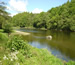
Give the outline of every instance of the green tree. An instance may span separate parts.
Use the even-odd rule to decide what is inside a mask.
[[[14,26],[27,27],[43,28],[50,29],[61,30],[65,30],[74,31],[75,27],[74,29],[75,25],[75,17],[74,19],[75,15],[74,17],[75,13],[75,0],[71,0],[70,2],[69,0],[61,6],[56,7],[49,10],[47,11],[49,12],[42,12],[39,14],[35,14],[27,12],[20,13],[16,15],[12,18],[12,24],[13,22]]]
[[[3,21],[4,23],[6,19],[7,20],[11,17],[7,16],[10,15],[4,10],[6,10],[5,3],[0,1],[0,28],[2,28]]]
[[[13,29],[11,24],[7,21],[3,23],[2,27],[4,31],[5,32],[9,33],[12,32]]]

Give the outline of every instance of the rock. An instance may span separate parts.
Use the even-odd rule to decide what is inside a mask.
[[[52,40],[52,36],[50,35],[45,37],[48,38],[46,39]]]

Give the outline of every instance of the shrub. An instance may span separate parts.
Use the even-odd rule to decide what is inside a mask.
[[[21,36],[16,35],[18,36],[14,35],[16,36],[11,37],[10,41],[9,39],[7,46],[11,49],[10,50],[14,51],[17,50],[24,50],[24,53],[27,54],[28,53],[30,48],[29,47],[29,46],[25,40],[24,42],[21,38]]]
[[[70,61],[65,64],[67,65],[75,65],[75,62],[74,61]]]
[[[3,23],[2,27],[4,31],[5,32],[9,33],[12,32],[13,29],[11,24],[7,22]]]

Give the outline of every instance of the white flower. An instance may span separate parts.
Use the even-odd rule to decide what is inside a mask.
[[[13,61],[13,59],[17,60],[19,58],[16,56],[19,52],[17,50],[16,52],[12,52],[8,55],[11,61]]]
[[[11,60],[12,61],[13,61],[12,57]]]
[[[8,59],[5,54],[3,58],[4,60]]]
[[[18,63],[16,63],[16,65],[21,65]]]
[[[12,50],[15,50],[13,47]]]

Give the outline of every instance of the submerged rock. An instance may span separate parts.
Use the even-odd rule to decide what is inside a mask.
[[[52,40],[52,36],[50,35],[45,37],[47,38],[46,39]]]

